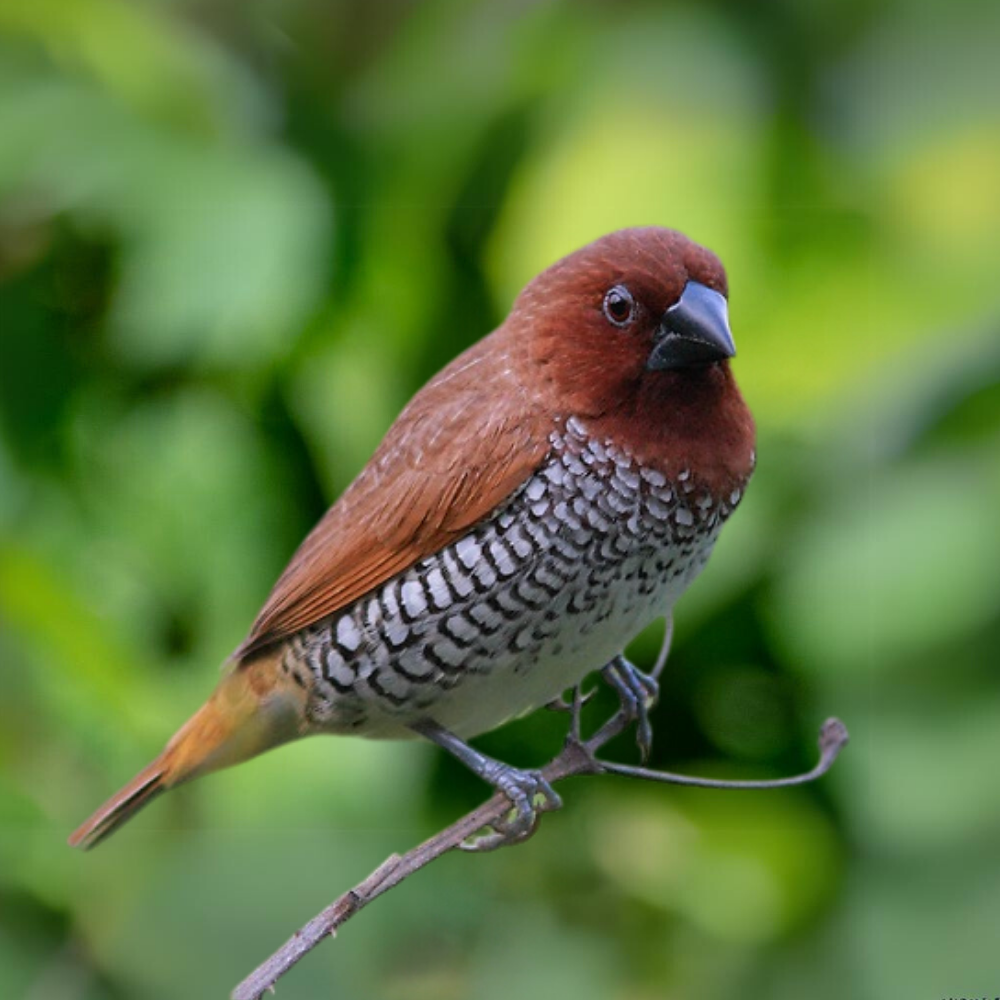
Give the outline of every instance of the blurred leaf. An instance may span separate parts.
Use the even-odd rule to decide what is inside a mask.
[[[31,38],[46,49],[54,61],[64,66],[82,70],[144,114],[206,134],[227,131],[251,110],[251,101],[259,102],[263,96],[250,77],[219,47],[211,44],[206,35],[192,31],[161,4],[120,0],[76,0],[68,5],[56,0],[6,0],[0,8],[0,31]]]
[[[146,366],[174,365],[194,359],[216,365],[251,368],[287,349],[293,332],[316,301],[322,275],[330,211],[310,172],[287,151],[265,145],[209,144],[153,127],[91,87],[29,71],[0,91],[0,129],[10,141],[0,153],[0,194],[19,197],[22,211],[52,215],[64,211],[76,213],[91,227],[112,228],[123,242],[120,285],[110,305],[114,344],[128,360]],[[54,133],[47,123],[62,120],[67,126]]]
[[[79,715],[85,705],[96,715],[106,715],[110,709],[125,724],[132,714],[124,708],[136,701],[129,655],[101,627],[78,597],[65,587],[57,569],[45,563],[29,550],[7,544],[0,553],[0,615],[9,627],[38,643],[48,669],[37,674],[36,679],[48,688],[54,702],[61,705],[67,722]]]
[[[774,596],[775,637],[799,663],[830,671],[892,671],[905,667],[910,656],[927,647],[940,649],[993,618],[1000,606],[1000,534],[995,529],[1000,483],[983,475],[974,463],[944,456],[888,475],[863,474],[857,469],[851,488],[825,498],[823,513],[803,529],[785,554],[783,572]]]
[[[719,940],[757,945],[783,937],[804,922],[825,903],[835,883],[839,860],[835,835],[820,812],[799,794],[740,796],[710,793],[678,794],[670,801],[662,789],[653,789],[631,798],[603,794],[594,821],[592,848],[599,866],[624,889],[649,905],[677,912]]]
[[[278,563],[284,553],[274,552],[270,534],[286,510],[281,494],[265,490],[272,468],[247,416],[220,394],[207,388],[193,386],[169,395],[152,396],[125,410],[111,407],[97,393],[80,407],[77,431],[82,484],[102,535],[122,549],[120,558],[133,560],[132,570],[168,609],[180,610],[190,632],[190,652],[203,661],[218,662],[233,649],[268,585],[268,566]]]
[[[897,990],[901,996],[972,997],[993,995],[996,967],[991,957],[994,938],[991,920],[999,885],[996,851],[991,849],[975,854],[945,852],[937,864],[911,866],[901,869],[883,861],[858,867],[851,882],[851,891],[844,903],[853,920],[849,939],[854,945],[851,953],[869,996],[878,997]],[[962,920],[942,919],[943,915],[962,913]]]
[[[618,980],[618,969],[612,951],[601,936],[584,936],[556,923],[543,911],[520,903],[515,908],[503,909],[491,920],[494,933],[485,938],[473,958],[471,993],[486,1000],[500,1000],[512,996],[548,996],[565,993],[581,1000],[597,1000],[611,995]]]
[[[858,735],[865,734],[862,753],[846,759],[837,780],[856,786],[852,825],[871,850],[918,866],[929,854],[954,857],[994,842],[1000,829],[1000,792],[986,763],[1000,754],[1000,706],[993,701],[952,692],[944,693],[901,693],[895,705],[880,705],[877,715],[856,718]]]

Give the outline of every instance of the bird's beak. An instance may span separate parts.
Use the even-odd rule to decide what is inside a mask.
[[[656,334],[654,346],[647,360],[646,367],[651,370],[666,370],[706,364],[735,356],[735,348],[728,322],[727,302],[722,294],[696,281],[688,281],[678,301],[665,311]]]

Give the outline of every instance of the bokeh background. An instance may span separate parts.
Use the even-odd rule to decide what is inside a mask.
[[[480,800],[486,790],[430,746],[311,739],[171,794],[91,856],[66,848],[67,832],[153,755],[206,694],[298,540],[352,477],[415,387],[503,317],[520,284],[564,252],[624,224],[671,224],[716,250],[729,267],[738,377],[760,423],[759,472],[706,573],[682,604],[657,724],[656,765],[717,775],[774,776],[810,766],[819,722],[836,712],[854,736],[835,772],[814,787],[763,794],[680,790],[607,778],[564,785],[565,808],[527,845],[486,857],[449,856],[373,906],[281,983],[279,996],[448,1000],[571,996],[578,1000],[826,1000],[1000,995],[1000,684],[1000,5],[961,0],[658,3],[273,0],[2,0],[0,29],[0,996],[28,1000],[218,998],[333,896]],[[541,763],[558,748],[566,720],[544,711],[480,741],[515,764]],[[656,630],[633,650],[649,666]],[[594,717],[615,703],[602,691]]]

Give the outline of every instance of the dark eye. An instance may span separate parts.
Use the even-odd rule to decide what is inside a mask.
[[[612,324],[618,327],[624,327],[631,323],[635,315],[636,305],[631,293],[623,285],[616,285],[606,293],[603,303],[603,310],[606,317]]]

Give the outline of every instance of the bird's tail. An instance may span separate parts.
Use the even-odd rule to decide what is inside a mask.
[[[301,734],[302,692],[288,683],[277,667],[277,657],[263,657],[249,664],[239,665],[225,676],[209,699],[169,742],[163,752],[131,781],[107,801],[68,838],[71,846],[89,849],[103,840],[164,791],[200,775],[240,762]]]
[[[169,787],[166,781],[166,764],[162,761],[165,754],[161,754],[130,782],[105,803],[69,837],[69,845],[86,850],[92,848],[113,832],[141,809]]]

